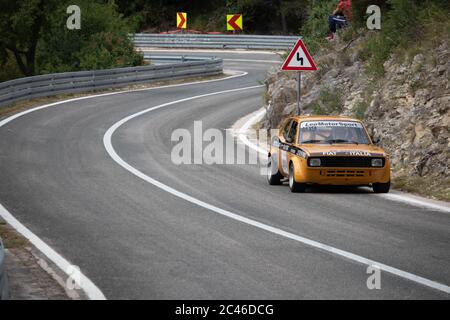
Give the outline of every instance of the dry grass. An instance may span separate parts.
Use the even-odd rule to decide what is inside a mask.
[[[413,176],[399,176],[392,179],[392,186],[396,189],[416,194],[438,200],[450,201],[450,178],[423,177]]]
[[[0,220],[0,237],[2,240],[4,244],[5,248],[10,249],[22,248],[30,246],[30,242],[26,239],[11,227],[2,220]]]

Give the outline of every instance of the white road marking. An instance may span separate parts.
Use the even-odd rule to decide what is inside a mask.
[[[405,194],[393,193],[392,192],[387,194],[376,194],[375,196],[387,199],[393,201],[405,203],[407,204],[424,208],[434,210],[450,213],[450,205],[443,203],[442,204],[437,201],[431,201],[427,199],[416,196],[409,195]],[[266,112],[266,108],[262,108],[245,123],[240,129],[239,139],[250,148],[262,154],[267,155],[268,150],[265,149],[253,143],[247,138],[246,131],[259,120],[263,117]]]
[[[250,141],[249,140],[246,133],[249,128],[255,123],[262,118],[262,117],[266,112],[266,111],[263,107],[263,109],[257,112],[249,119],[245,122],[243,126],[239,129],[239,133],[238,138],[246,145],[250,148],[264,155],[268,155],[268,150],[263,148],[262,147],[255,144]]]
[[[206,83],[221,81],[227,80],[239,77],[246,76],[249,72],[238,71],[241,73],[236,74],[223,78],[185,83],[170,85],[147,88],[130,89],[119,91],[100,94],[97,94],[80,97],[59,101],[52,103],[33,108],[16,114],[4,119],[0,121],[0,127],[1,127],[17,118],[29,113],[33,112],[53,106],[65,103],[88,99],[105,96],[135,92],[152,90],[169,88]]]
[[[237,214],[220,208],[200,200],[160,182],[143,173],[129,164],[120,157],[115,150],[112,144],[112,136],[117,129],[128,121],[155,110],[184,102],[206,97],[223,94],[258,88],[263,86],[253,86],[249,87],[222,91],[190,97],[170,102],[146,109],[128,116],[117,122],[107,130],[103,138],[104,145],[107,152],[114,161],[128,171],[139,178],[175,196],[194,204],[232,219],[255,227],[289,239],[291,239],[312,247],[325,251],[368,266],[376,266],[382,270],[389,273],[434,289],[450,294],[450,287],[445,285],[381,263],[313,240],[300,236]]]
[[[400,194],[393,193],[389,193],[387,194],[377,194],[377,196],[390,200],[398,202],[406,203],[412,205],[429,209],[450,213],[450,205],[448,206],[442,205],[437,203],[431,202],[426,199],[419,199],[416,197]]]
[[[282,64],[282,61],[270,60],[264,60],[246,59],[231,59],[223,58],[223,61],[238,62],[245,62],[262,63],[267,63]]]
[[[0,204],[0,216],[15,229],[26,238],[39,250],[65,273],[69,275],[67,271],[71,264],[64,258],[16,219],[9,211]],[[44,109],[64,103],[99,97],[133,92],[168,88],[220,81],[231,79],[244,76],[248,74],[247,72],[240,72],[240,74],[236,74],[225,78],[185,83],[148,88],[133,89],[92,95],[70,99],[56,102],[29,109],[6,118],[0,121],[0,128],[10,122],[29,113]],[[90,299],[95,300],[106,300],[106,298],[99,288],[88,278],[80,272],[80,281],[79,285]]]
[[[15,218],[0,204],[0,216],[2,216],[4,220],[27,239],[40,251],[54,263],[66,274],[67,271],[72,264],[69,262],[44,242]],[[106,300],[106,298],[98,287],[88,278],[84,274],[80,272],[81,273],[72,279],[79,285],[91,300]]]

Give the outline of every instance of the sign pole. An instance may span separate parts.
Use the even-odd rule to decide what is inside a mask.
[[[301,38],[295,43],[295,45],[284,62],[281,68],[282,71],[297,71],[297,100],[297,115],[301,115],[301,89],[302,71],[314,71],[318,69],[307,50]]]
[[[300,104],[301,96],[301,71],[298,71],[298,78],[297,95],[297,114],[300,115],[301,115],[301,108]]]

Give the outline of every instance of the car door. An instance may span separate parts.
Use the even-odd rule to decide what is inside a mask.
[[[286,143],[289,147],[290,151],[291,149],[296,142],[297,134],[298,123],[294,118],[291,123],[288,131],[286,134]],[[293,153],[288,150],[286,152],[286,159],[284,164],[283,162],[283,164],[286,169],[286,173],[290,172],[289,171],[289,163],[291,159],[291,158],[295,156]]]
[[[290,119],[285,122],[284,126],[280,129],[280,133],[279,137],[281,144],[280,143],[279,155],[279,159],[280,169],[284,175],[287,175],[289,171],[288,168],[288,150],[287,146],[291,143],[287,140],[290,140],[289,135],[291,127],[294,121],[293,119]]]

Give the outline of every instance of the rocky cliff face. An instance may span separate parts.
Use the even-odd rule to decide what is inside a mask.
[[[450,179],[450,100],[449,73],[450,59],[449,43],[445,40],[438,46],[424,53],[416,53],[408,56],[403,53],[394,54],[384,65],[385,73],[381,80],[368,77],[364,71],[366,64],[361,58],[361,44],[365,39],[361,37],[351,43],[336,42],[325,54],[315,57],[320,70],[312,73],[304,73],[302,88],[302,98],[303,114],[342,114],[364,119],[373,137],[380,140],[380,145],[390,153],[394,177],[429,177],[435,179]],[[282,118],[296,111],[296,74],[273,69],[266,80],[268,111],[262,125],[267,128],[276,127]],[[450,198],[450,183],[444,192]]]

